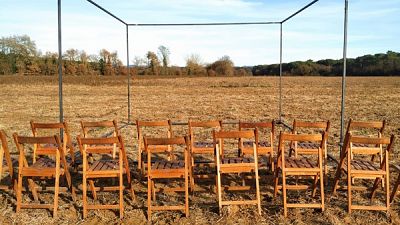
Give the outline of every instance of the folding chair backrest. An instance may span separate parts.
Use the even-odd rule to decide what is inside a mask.
[[[386,123],[386,121],[385,120],[381,121],[355,121],[351,119],[348,121],[347,132],[349,132],[355,135],[371,136],[375,136],[375,132],[377,133],[376,137],[380,137],[383,134]],[[373,133],[370,132],[372,131]]]
[[[30,122],[32,131],[34,137],[42,136],[57,135],[61,133],[61,131],[63,131],[62,146],[64,150],[64,154],[67,154],[66,149],[69,148],[70,152],[70,154],[73,154],[73,151],[72,138],[71,138],[67,122],[59,123],[60,122],[52,123],[41,123],[35,122],[31,120]],[[39,148],[38,150],[34,150],[34,158],[36,158],[36,154],[41,154],[41,150]]]
[[[137,120],[136,122],[137,128],[137,135],[139,142],[142,142],[143,137],[145,136],[150,137],[148,136],[154,136],[148,133],[144,131],[147,129],[151,130],[150,129],[155,132],[161,132],[161,134],[157,134],[156,136],[171,137],[173,136],[172,131],[172,124],[171,120],[155,121],[141,121]]]
[[[50,157],[61,157],[62,161],[65,161],[65,157],[63,149],[62,150],[60,139],[58,135],[43,137],[35,137],[19,136],[18,134],[14,133],[13,137],[16,145],[19,152],[20,157],[19,159],[24,161],[24,166],[29,166],[29,163],[26,157],[26,153],[28,153],[29,147],[30,145],[32,149],[36,146],[43,146],[43,151],[42,149],[41,155],[46,155]],[[46,148],[46,146],[52,146],[52,148]]]
[[[167,145],[171,146],[178,145],[184,146],[188,151],[189,145],[189,138],[187,137],[159,138],[152,138],[144,137],[144,143],[146,152],[148,152],[151,156],[152,152],[152,146],[163,146]]]
[[[233,145],[235,146],[239,146],[239,148],[243,148],[242,142],[245,140],[249,140],[253,141],[257,151],[258,144],[258,135],[257,137],[258,128],[253,129],[255,130],[237,131],[218,131],[220,132],[213,131],[214,146],[216,149],[218,144],[220,152],[219,153],[219,154],[223,159],[226,152],[225,151],[224,146],[226,146],[225,140],[237,141],[238,145]],[[257,152],[256,155],[253,155],[253,157],[257,157]]]
[[[281,133],[280,135],[278,149],[278,157],[285,157],[285,149],[289,150],[292,142],[306,142],[317,143],[320,147],[319,146],[319,151],[321,154],[318,154],[318,160],[323,160],[322,158],[322,151],[324,143],[327,137],[327,133],[325,131],[321,134],[301,134],[285,133]],[[287,148],[284,147],[287,146]]]
[[[214,130],[218,131],[222,130],[222,121],[193,121],[189,120],[188,124],[189,128],[189,134],[191,138],[191,141],[195,141],[195,139],[198,139],[200,135],[205,133],[206,131],[211,129]],[[212,139],[212,134],[210,132],[210,135]]]
[[[112,154],[112,147],[115,145],[119,147],[119,151],[120,149],[124,155],[125,154],[124,150],[125,151],[122,139],[120,135],[116,137],[112,136],[113,137],[84,137],[78,136],[77,138],[79,147],[82,153],[98,154],[103,155],[108,155]],[[101,148],[96,148],[97,146],[101,146]]]
[[[112,136],[117,137],[119,134],[119,130],[118,125],[116,120],[112,120],[114,121],[81,121],[81,125],[83,136],[84,137],[105,137]],[[101,130],[101,132],[98,131]]]
[[[260,135],[264,132],[262,131],[266,132],[268,130],[269,135],[266,137],[271,146],[273,146],[274,142],[275,132],[275,123],[273,119],[272,121],[268,122],[245,122],[239,121],[239,131],[251,129],[257,129],[258,132],[256,134],[261,141],[263,135]]]
[[[330,123],[329,119],[327,122],[312,122],[304,121],[294,120],[293,124],[293,128],[292,133],[297,134],[295,133],[299,133],[299,129],[304,130],[310,131],[314,133],[317,131],[320,133],[324,132],[322,131],[328,132],[330,128]]]
[[[383,137],[374,137],[354,136],[350,134],[349,135],[349,141],[350,145],[348,145],[350,153],[350,154],[355,155],[371,155],[375,154],[380,153],[379,150],[373,151],[370,150],[372,149],[368,149],[368,145],[373,146],[382,145],[380,146],[386,145],[386,152],[388,153],[392,149],[394,141],[394,136],[393,134],[391,138]],[[353,144],[361,144],[367,147],[364,148],[352,148]]]
[[[7,165],[8,171],[11,176],[13,176],[13,166],[11,158],[6,137],[6,134],[4,130],[0,130],[0,181],[1,181],[3,169],[3,161],[5,160]]]

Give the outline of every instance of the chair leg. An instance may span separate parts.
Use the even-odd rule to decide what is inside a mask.
[[[347,186],[348,194],[348,213],[351,214],[352,208],[352,195],[351,191],[352,181],[351,174],[349,173],[347,174],[347,178],[348,188]]]
[[[315,197],[317,190],[317,188],[318,180],[320,176],[316,175],[315,174],[313,182],[313,186],[312,186],[313,188],[312,197]],[[324,175],[322,174],[321,174],[319,175]]]
[[[83,174],[83,184],[82,189],[83,195],[82,199],[83,197],[83,218],[86,218],[87,216],[87,180],[85,174]]]
[[[378,186],[382,179],[378,178],[376,178],[374,182],[370,196],[370,200],[372,201],[375,196],[377,188],[378,188]]]
[[[151,205],[152,191],[153,193],[152,188],[152,181],[149,175],[148,178],[148,190],[147,203],[148,213],[147,211],[148,217],[148,221],[151,221]]]
[[[123,191],[124,190],[123,183],[123,176],[122,172],[120,172],[119,177],[119,205],[120,215],[120,219],[122,219],[124,214],[124,208]]]
[[[19,212],[21,208],[22,196],[22,183],[23,177],[20,173],[18,177],[17,190],[17,195],[16,193],[17,200],[16,213],[18,213]]]
[[[256,181],[255,179],[256,185],[256,193],[257,203],[258,213],[261,217],[261,201],[260,192],[259,179],[258,168],[255,168],[255,177]]]
[[[278,178],[279,175],[278,170],[280,169],[276,169],[275,171],[274,184],[274,199],[277,195],[278,189],[279,180],[279,176]]]
[[[386,171],[385,180],[385,187],[386,203],[386,207],[387,213],[390,207],[390,186],[389,171]]]
[[[219,170],[217,170],[217,194],[218,198],[219,212],[220,216],[222,212],[222,194],[221,190],[222,192],[221,179],[221,175]]]
[[[185,213],[186,217],[189,217],[189,182],[188,178],[189,179],[187,175],[185,177]]]
[[[341,175],[341,168],[338,167],[336,172],[335,175],[333,183],[333,186],[332,195],[336,195],[337,189]]]
[[[95,201],[97,198],[97,193],[95,189],[94,181],[93,180],[89,180],[89,183],[93,198]]]
[[[286,181],[286,173],[282,171],[282,183],[283,201],[284,213],[284,217],[287,217],[287,198]]]
[[[39,201],[38,194],[36,188],[36,186],[32,178],[28,178],[27,181],[28,179],[28,185],[31,191],[35,201]]]
[[[56,168],[55,185],[54,201],[53,218],[57,218],[58,201],[59,189],[59,181],[60,177],[59,172],[59,168]]]
[[[322,169],[321,170],[319,178],[320,176],[320,185],[321,201],[321,210],[324,211],[325,209],[325,201],[324,197],[325,199],[324,188],[324,175]]]
[[[395,184],[392,191],[390,198],[390,201],[391,203],[394,199],[397,193],[399,185],[400,185],[400,174],[399,174]]]

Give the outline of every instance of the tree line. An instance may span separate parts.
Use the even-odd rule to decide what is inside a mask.
[[[149,51],[142,57],[136,56],[131,65],[129,70],[132,75],[156,75],[179,76],[224,76],[251,75],[251,69],[238,68],[234,67],[234,63],[228,56],[224,56],[212,63],[208,64],[204,63],[198,54],[192,54],[186,57],[186,67],[171,66],[169,58],[171,53],[167,47],[163,46],[159,46],[157,52]],[[21,36],[0,37],[0,75],[20,74],[25,75],[54,75],[58,73],[58,53],[50,52],[43,53],[38,50],[34,41],[26,34]],[[124,75],[128,75],[128,69],[119,58],[116,51],[109,51],[105,49],[101,49],[98,54],[89,55],[84,50],[68,49],[62,55],[63,65],[62,69],[64,74],[69,75],[101,75],[105,76]]]
[[[196,54],[189,55],[185,58],[186,64],[184,67],[174,66],[170,64],[170,57],[171,51],[167,47],[160,45],[156,52],[152,51],[148,51],[143,57],[137,56],[132,61],[129,70],[131,75],[154,75],[177,76],[245,76],[252,75],[256,76],[273,75],[279,75],[280,65],[278,64],[250,66],[246,67],[236,67],[229,56],[223,56],[212,63],[204,63],[200,55]],[[58,73],[58,53],[50,52],[43,53],[37,49],[35,42],[27,35],[20,36],[12,36],[0,38],[0,75],[22,74],[25,75],[54,75]],[[97,75],[104,76],[127,75],[128,69],[118,57],[117,51],[109,51],[105,49],[101,49],[98,54],[87,54],[84,50],[68,49],[62,55],[63,65],[62,69],[64,74],[81,76],[86,75]],[[366,55],[352,59],[348,59],[347,64],[347,74],[357,76],[396,76],[400,75],[400,53],[389,51],[385,54]],[[295,75],[338,76],[342,74],[343,60],[326,59],[317,61],[299,61],[282,64],[283,75]]]
[[[389,51],[385,54],[366,55],[355,58],[351,58],[347,59],[347,74],[351,76],[400,76],[400,53]],[[304,61],[299,61],[282,64],[282,71],[283,75],[294,75],[307,76],[311,75],[318,76],[338,76],[342,75],[343,69],[343,60],[323,59],[325,60],[314,61],[310,60]],[[254,76],[275,75],[279,75],[280,69],[280,64],[273,64],[271,65],[260,65],[252,67],[252,73]]]

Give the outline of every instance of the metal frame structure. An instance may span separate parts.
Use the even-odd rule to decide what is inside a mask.
[[[280,25],[280,58],[279,91],[279,122],[283,123],[282,116],[282,69],[283,47],[283,24],[314,4],[320,0],[314,0],[281,21],[250,22],[239,22],[205,23],[134,23],[128,23],[115,15],[92,0],[85,0],[123,24],[126,28],[127,67],[128,73],[128,122],[131,122],[131,80],[129,60],[129,27],[134,26],[138,27],[143,26],[151,27],[162,26],[222,26],[245,25]],[[343,142],[343,129],[344,123],[345,101],[346,73],[347,45],[347,34],[348,12],[348,0],[344,0],[345,4],[344,15],[344,34],[343,57],[342,93],[341,104],[341,113],[340,146]],[[61,1],[63,0],[58,0],[58,38],[59,68],[58,72],[59,78],[59,117],[61,123],[64,120],[63,109],[62,74],[62,46]]]

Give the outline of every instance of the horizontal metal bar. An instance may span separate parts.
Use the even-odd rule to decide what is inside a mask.
[[[220,23],[143,23],[129,24],[126,25],[130,26],[220,26],[239,25],[266,25],[279,24],[282,22],[229,22],[223,23],[224,22]]]
[[[127,25],[127,23],[118,17],[116,16],[112,13],[107,10],[91,0],[87,0],[87,1],[95,6],[101,10],[108,14],[122,23],[126,25]]]
[[[295,16],[301,12],[308,8],[320,0],[315,0],[311,2],[299,10],[288,17],[281,22],[282,23],[286,22],[287,21]]]

